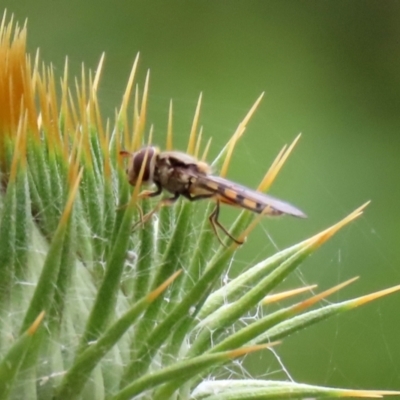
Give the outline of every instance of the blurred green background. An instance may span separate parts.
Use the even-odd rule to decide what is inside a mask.
[[[400,283],[400,177],[400,1],[278,1],[112,1],[2,0],[2,6],[21,23],[28,18],[28,43],[31,54],[39,47],[43,61],[52,62],[60,77],[68,55],[72,75],[79,75],[82,62],[94,70],[103,51],[107,54],[99,95],[104,115],[112,116],[120,101],[135,55],[141,53],[140,76],[151,70],[149,122],[155,125],[155,141],[163,145],[170,98],[174,100],[176,146],[184,150],[199,92],[203,92],[202,122],[205,137],[213,137],[213,156],[222,147],[258,96],[265,91],[265,96],[237,149],[227,177],[255,188],[282,145],[292,141],[299,132],[303,134],[299,144],[272,188],[271,193],[298,206],[310,216],[306,221],[287,218],[264,221],[236,255],[235,270],[311,235],[335,222],[368,200],[373,200],[363,217],[345,229],[306,262],[295,276],[286,282],[285,288],[298,286],[303,283],[318,283],[321,290],[357,275],[362,276],[359,281],[335,296],[333,300],[346,299]],[[358,388],[400,389],[400,293],[388,297],[290,337],[277,350],[282,366],[270,354],[253,357],[249,370],[273,378],[291,377],[300,382]],[[223,219],[234,217],[237,213],[223,209]]]

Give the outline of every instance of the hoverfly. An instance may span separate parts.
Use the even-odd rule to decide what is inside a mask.
[[[191,201],[206,199],[213,199],[216,203],[216,207],[210,215],[209,220],[214,231],[220,242],[222,243],[217,230],[217,226],[231,239],[238,244],[242,244],[242,242],[234,238],[218,220],[221,203],[243,208],[259,214],[274,216],[286,214],[302,218],[307,217],[304,213],[290,204],[260,192],[253,190],[224,178],[212,175],[210,166],[204,162],[200,161],[188,154],[176,151],[160,151],[157,147],[147,146],[133,153],[121,150],[120,154],[130,158],[128,166],[126,171],[129,183],[135,187],[144,161],[142,183],[155,184],[156,190],[144,192],[143,197],[154,197],[160,195],[164,189],[174,196],[162,200],[163,204],[172,204],[182,196]]]

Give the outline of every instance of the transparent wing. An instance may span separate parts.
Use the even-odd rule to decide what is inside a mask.
[[[223,178],[211,175],[197,175],[192,190],[192,195],[200,194],[205,192],[212,193],[222,202],[234,206],[241,207],[260,214],[263,213],[267,215],[277,215],[286,214],[305,219],[306,215],[302,211],[290,204],[266,194],[258,192],[231,181]]]

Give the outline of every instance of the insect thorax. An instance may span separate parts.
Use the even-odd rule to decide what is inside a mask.
[[[195,181],[197,176],[205,174],[198,165],[194,163],[185,163],[183,159],[172,157],[160,157],[157,161],[154,173],[154,182],[159,184],[164,189],[174,194],[178,193],[181,194],[185,194],[189,193],[191,184]]]

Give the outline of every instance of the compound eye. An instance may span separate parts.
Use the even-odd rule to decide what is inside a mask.
[[[155,161],[157,154],[157,149],[154,147],[144,147],[132,155],[132,159],[127,171],[128,178],[131,185],[136,185],[138,179],[140,174],[141,169],[144,163],[144,168],[143,172],[142,183],[151,183],[153,179],[154,170],[155,166]]]

